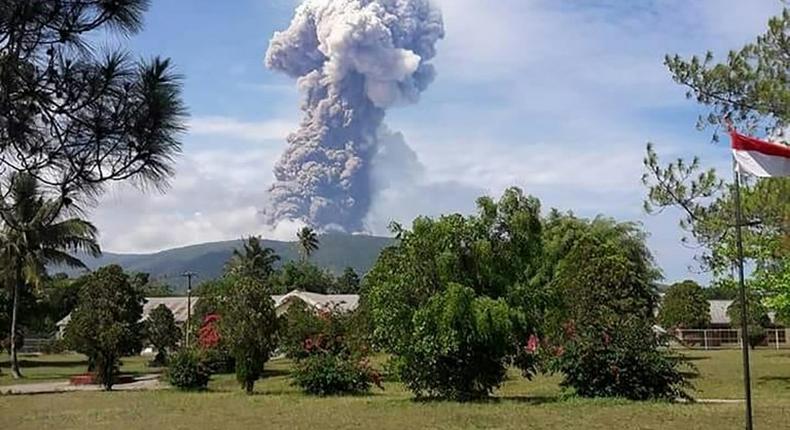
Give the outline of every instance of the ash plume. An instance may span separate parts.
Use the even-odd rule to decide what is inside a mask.
[[[282,32],[276,32],[270,42],[265,61],[267,67],[297,79],[297,84],[304,97],[302,108],[304,115],[299,128],[287,138],[287,149],[274,168],[276,181],[269,190],[269,203],[263,214],[268,225],[274,225],[283,220],[297,220],[320,229],[337,229],[349,232],[364,231],[364,219],[371,205],[371,163],[380,146],[378,135],[388,107],[418,102],[419,95],[433,80],[436,71],[429,61],[436,55],[435,44],[445,35],[441,13],[431,0],[307,0],[297,8],[290,26]]]

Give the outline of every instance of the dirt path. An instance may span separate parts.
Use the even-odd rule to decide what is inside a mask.
[[[48,382],[16,385],[0,386],[0,394],[6,395],[29,394],[38,394],[68,392],[79,391],[100,391],[104,388],[100,385],[72,385],[67,381],[59,381],[57,382]],[[117,384],[113,386],[113,390],[123,391],[138,390],[153,390],[165,388],[167,386],[159,381],[159,375],[155,374],[149,374],[137,378],[134,382],[126,384]]]

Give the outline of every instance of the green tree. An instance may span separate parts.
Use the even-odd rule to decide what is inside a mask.
[[[192,328],[200,327],[205,317],[210,314],[215,314],[219,313],[222,299],[227,296],[235,284],[233,277],[223,277],[202,282],[198,287],[196,291],[196,296],[200,298],[194,306]]]
[[[766,335],[765,328],[771,326],[771,321],[768,314],[768,310],[763,303],[763,299],[760,294],[750,289],[747,294],[746,298],[747,312],[747,328],[749,336],[747,340],[751,348],[758,346],[765,340]],[[740,297],[736,297],[727,309],[727,314],[733,327],[741,327],[742,315]]]
[[[731,278],[720,278],[711,283],[708,287],[703,289],[707,300],[734,300],[738,295],[738,287]]]
[[[234,280],[233,288],[228,291],[228,295],[222,299],[220,309],[220,332],[223,342],[227,342],[228,347],[236,362],[236,378],[247,394],[252,394],[255,382],[262,376],[265,364],[277,347],[277,336],[279,328],[279,320],[276,315],[273,301],[269,290],[263,281],[250,278],[239,278]]]
[[[769,20],[767,31],[754,42],[729,53],[725,62],[715,63],[711,52],[703,58],[695,57],[687,60],[677,56],[667,56],[665,62],[676,82],[688,88],[688,96],[709,109],[707,116],[700,118],[699,127],[715,126],[714,139],[724,121],[731,121],[739,128],[753,132],[762,131],[769,135],[776,135],[790,124],[790,61],[787,35],[790,30],[790,11],[785,8],[782,14]],[[698,159],[687,162],[680,159],[664,168],[652,147],[648,145],[643,181],[649,190],[645,205],[648,212],[659,212],[668,207],[679,207],[683,213],[681,227],[690,233],[690,238],[704,246],[708,252],[702,255],[702,267],[713,270],[716,277],[726,274],[737,263],[734,233],[734,191],[712,169],[704,171]],[[749,223],[744,230],[745,256],[759,268],[770,268],[790,254],[790,183],[780,178],[752,179],[746,178],[742,194],[744,219]]]
[[[88,276],[80,294],[79,304],[73,312],[66,328],[65,339],[71,348],[88,356],[90,363],[95,366],[98,378],[107,391],[111,389],[119,369],[121,357],[137,353],[141,350],[143,326],[140,322],[144,301],[142,293],[131,285],[129,277],[120,266],[113,265],[101,268]]]
[[[788,77],[790,58],[787,54],[790,43],[790,10],[785,8],[780,15],[769,19],[767,31],[754,42],[747,44],[739,50],[730,51],[726,61],[721,63],[715,63],[713,54],[709,52],[702,58],[695,56],[687,60],[677,55],[666,57],[665,62],[673,76],[674,80],[688,89],[687,96],[710,108],[709,114],[700,118],[700,125],[722,125],[725,118],[743,124],[744,128],[751,129],[760,127],[769,132],[786,127],[790,118],[790,88]]]
[[[167,351],[175,348],[181,338],[181,331],[177,325],[172,311],[166,305],[162,304],[152,310],[145,322],[145,336],[149,342],[153,345],[157,353],[151,364],[157,366],[161,366],[167,364]]]
[[[610,318],[632,316],[649,321],[653,321],[653,313],[657,303],[655,284],[659,274],[643,241],[644,234],[632,227],[623,232],[624,236],[614,235],[600,235],[593,233],[583,236],[574,244],[566,257],[562,259],[558,265],[556,274],[550,285],[553,292],[561,300],[560,313],[562,322],[571,321],[577,325],[590,324]],[[634,240],[642,243],[634,250],[627,246]]]
[[[320,243],[317,234],[312,228],[308,227],[304,227],[297,232],[297,236],[300,249],[300,253],[302,254],[304,259],[309,259],[313,252],[318,251]]]
[[[251,236],[243,241],[242,250],[234,249],[233,254],[226,266],[225,273],[232,276],[251,277],[263,280],[267,279],[273,274],[275,270],[274,266],[280,259],[273,249],[268,247],[263,247],[260,237]]]
[[[710,305],[705,295],[704,289],[697,283],[691,280],[687,280],[682,282],[676,283],[669,287],[663,298],[659,315],[659,321],[662,326],[668,329],[681,328],[706,328],[710,323]]]
[[[786,324],[790,324],[790,257],[787,257],[776,269],[767,271],[765,270],[757,272],[754,277],[753,286],[756,290],[762,292],[766,297],[764,302],[767,307],[775,312],[776,318]]]
[[[644,207],[648,213],[659,213],[667,208],[676,207],[683,213],[679,226],[689,234],[683,239],[684,243],[698,243],[704,246],[705,252],[699,258],[702,268],[713,272],[716,277],[728,275],[737,263],[737,251],[734,228],[735,212],[734,188],[720,179],[714,169],[703,170],[698,158],[689,163],[681,159],[663,167],[656,152],[648,144],[648,153],[644,161],[647,172],[642,178],[649,191]],[[745,223],[743,230],[744,257],[759,268],[770,270],[790,255],[790,183],[782,178],[764,178],[752,181],[747,179],[742,183],[741,196],[741,206]]]
[[[160,187],[174,172],[171,162],[180,151],[179,134],[184,131],[185,110],[181,97],[181,84],[168,59],[155,58],[150,61],[134,61],[121,50],[96,49],[95,43],[107,35],[128,36],[141,31],[143,14],[148,8],[149,0],[98,1],[45,0],[4,0],[0,9],[0,154],[1,175],[11,171],[25,172],[34,176],[52,192],[64,197],[79,191],[93,197],[109,182],[125,180]]]
[[[335,280],[331,273],[307,261],[303,260],[301,261],[293,261],[285,263],[280,271],[274,276],[271,279],[272,286],[276,293],[284,294],[292,290],[298,290],[323,294],[327,293],[335,284]]]
[[[338,277],[332,289],[332,292],[338,294],[357,294],[359,291],[360,279],[355,270],[351,267],[346,267],[340,277]]]
[[[77,306],[79,291],[84,280],[83,277],[71,279],[65,274],[61,273],[53,276],[47,276],[43,281],[40,287],[32,291],[34,293],[35,305],[32,309],[22,312],[23,316],[30,315],[26,322],[23,318],[21,323],[30,329],[34,337],[49,337],[57,328],[55,324],[69,314]]]
[[[470,288],[476,297],[505,301],[512,310],[513,343],[507,346],[513,355],[522,350],[528,336],[538,330],[548,298],[543,288],[534,282],[542,263],[540,203],[537,199],[524,195],[517,187],[506,191],[498,202],[486,197],[478,199],[478,215],[467,217],[458,214],[443,216],[436,219],[420,217],[413,221],[410,231],[398,225],[391,226],[399,239],[396,244],[382,252],[373,268],[365,277],[366,287],[364,300],[372,322],[374,341],[397,361],[412,353],[416,340],[415,316],[435,295],[443,294],[450,284]],[[535,362],[525,358],[517,362],[526,374],[533,373]]]
[[[138,272],[130,275],[130,281],[134,287],[143,292],[145,297],[169,297],[174,295],[172,287],[169,285],[160,281],[152,280],[149,273]]]
[[[73,256],[71,252],[84,252],[97,257],[100,253],[100,248],[96,241],[97,229],[88,222],[76,217],[68,217],[69,210],[73,208],[65,198],[48,199],[33,176],[23,173],[11,175],[9,196],[0,202],[0,261],[4,278],[12,283],[12,311],[10,328],[11,362],[12,374],[17,378],[21,376],[17,358],[16,341],[20,291],[27,286],[40,287],[46,276],[46,265],[63,265],[81,268],[86,266],[79,259]]]

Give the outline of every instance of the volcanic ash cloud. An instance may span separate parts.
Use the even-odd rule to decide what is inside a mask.
[[[297,8],[290,26],[282,32],[276,32],[270,42],[265,61],[268,68],[281,71],[294,78],[304,97],[302,108],[304,115],[299,128],[288,137],[286,150],[274,168],[276,180],[269,191],[269,206],[263,211],[267,224],[273,225],[284,220],[297,220],[321,229],[340,229],[351,233],[364,230],[363,220],[371,204],[371,162],[379,147],[378,134],[388,107],[417,102],[420,94],[434,78],[435,70],[429,62],[436,54],[435,43],[445,35],[441,13],[430,0],[307,0]]]

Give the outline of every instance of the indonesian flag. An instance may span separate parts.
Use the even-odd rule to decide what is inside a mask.
[[[733,153],[740,170],[759,177],[775,177],[790,176],[790,146],[771,142],[763,141],[747,136],[742,135],[733,130],[730,132]]]

